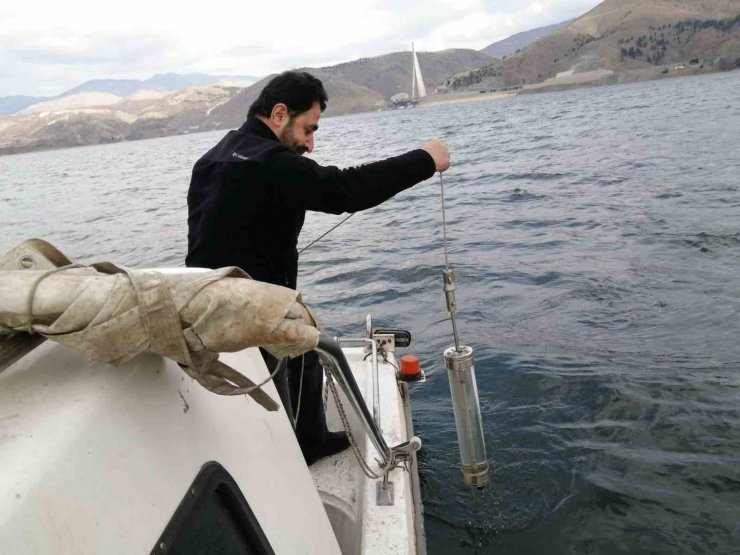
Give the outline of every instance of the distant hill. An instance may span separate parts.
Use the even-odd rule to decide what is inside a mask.
[[[123,100],[121,97],[110,93],[96,92],[79,92],[74,94],[66,95],[55,100],[49,100],[35,103],[18,112],[19,114],[36,113],[86,107],[91,106],[102,106],[115,104]]]
[[[151,78],[144,80],[116,79],[97,79],[88,81],[58,96],[66,96],[83,92],[104,92],[123,97],[129,96],[141,90],[173,92],[194,86],[214,84],[222,80],[241,80],[252,84],[260,79],[256,76],[234,76],[212,75],[197,73],[185,74],[166,73],[162,74],[156,74]]]
[[[194,86],[217,84],[224,84],[228,86],[247,86],[259,80],[256,76],[213,75],[198,73],[184,74],[168,73],[154,75],[148,79],[143,80],[127,79],[96,79],[87,81],[58,95],[46,97],[16,96],[0,97],[0,115],[18,113],[38,103],[46,103],[74,96],[78,99],[90,98],[92,102],[84,106],[96,106],[95,96],[78,96],[82,93],[105,93],[122,97],[128,97],[145,91],[150,92],[170,93]],[[35,112],[42,111],[47,108],[32,108],[28,111]],[[66,104],[73,104],[75,108],[81,106],[73,101],[66,101]],[[64,106],[65,102],[50,105],[53,109],[57,106]]]
[[[157,98],[123,99],[113,104],[90,107],[67,107],[62,109],[4,117],[0,118],[0,154],[113,142],[136,139],[165,136],[205,130],[203,124],[210,112],[234,96],[241,88],[218,85],[203,85],[189,88]],[[73,100],[86,95],[100,95],[107,97],[120,98],[108,93],[77,93],[64,98]]]
[[[397,52],[390,54],[357,60],[321,68],[302,68],[322,80],[329,96],[327,115],[367,111],[386,107],[391,96],[401,92],[410,93],[412,52]],[[438,52],[416,52],[427,90],[432,91],[454,73],[483,67],[492,60],[488,55],[469,49],[451,49]],[[244,120],[249,106],[265,85],[267,78],[242,91],[228,102],[214,110],[209,116],[207,125],[217,128],[239,126]]]
[[[454,89],[518,86],[541,82],[561,72],[572,72],[576,75],[591,72],[613,73],[615,79],[630,79],[631,72],[643,79],[658,76],[662,68],[672,64],[688,64],[691,60],[728,69],[740,63],[740,2],[736,0],[606,0],[595,8],[572,22],[499,61],[495,61],[481,69],[452,76],[448,81]]]
[[[333,75],[321,69],[302,68],[306,71],[321,79],[329,97],[329,102],[327,112],[336,114],[360,112],[385,107],[386,99],[377,92],[345,79],[338,75]],[[275,75],[270,75],[257,83],[242,90],[235,96],[227,102],[213,110],[208,116],[204,124],[207,128],[216,129],[232,128],[240,126],[245,120],[248,108],[257,97],[266,84]]]
[[[43,101],[47,99],[47,97],[38,97],[18,95],[16,96],[12,96],[0,97],[0,115],[7,114],[11,114],[19,111],[35,103]]]
[[[556,30],[572,23],[575,19],[571,19],[562,22],[517,33],[505,39],[493,43],[482,49],[481,52],[485,53],[495,58],[502,58],[514,53],[542,37],[547,35]]]
[[[411,81],[412,53],[407,51],[394,53],[370,58],[364,58],[319,69],[331,75],[337,75],[375,91],[388,99],[395,94],[402,92],[410,93]],[[464,70],[482,67],[490,63],[490,58],[482,53],[469,49],[449,49],[437,52],[417,52],[419,63],[427,90],[431,91],[444,82],[449,75]]]
[[[24,113],[0,119],[0,154],[38,149],[101,143],[236,127],[244,121],[249,106],[263,88],[269,77],[247,87],[222,85],[191,86],[176,93],[162,93],[163,89],[176,88],[185,83],[220,80],[234,82],[239,77],[164,74],[145,80],[93,80],[67,91],[64,95],[27,107]],[[390,97],[400,92],[410,92],[412,59],[410,51],[372,57],[320,68],[303,68],[322,80],[330,98],[327,114],[342,114],[387,108]],[[453,49],[440,52],[422,52],[417,54],[427,88],[431,92],[451,74],[482,67],[492,60],[488,55],[469,49]]]

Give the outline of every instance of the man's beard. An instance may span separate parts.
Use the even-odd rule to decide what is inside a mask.
[[[284,144],[290,148],[299,155],[305,154],[308,150],[304,145],[300,145],[295,143],[292,137],[293,131],[294,121],[291,116],[286,126],[281,133],[280,137],[280,141]]]

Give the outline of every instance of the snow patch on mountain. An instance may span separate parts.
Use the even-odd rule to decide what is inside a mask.
[[[26,114],[46,112],[52,112],[80,108],[98,106],[109,106],[119,102],[123,99],[119,96],[108,93],[94,92],[84,92],[63,97],[53,100],[34,104],[17,113],[20,114]]]
[[[215,85],[219,85],[227,87],[234,87],[245,88],[254,84],[257,81],[253,79],[235,78],[226,78],[222,79],[215,83]]]
[[[142,89],[126,97],[129,100],[149,100],[162,98],[173,93],[175,91],[159,91]]]

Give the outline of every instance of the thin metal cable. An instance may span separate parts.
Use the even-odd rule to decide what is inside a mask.
[[[337,228],[344,223],[356,213],[350,213],[348,216],[338,223],[316,239],[300,250],[299,249],[298,254],[302,253],[311,247]]]
[[[447,233],[446,214],[445,210],[444,189],[442,173],[439,173],[440,181],[441,202],[443,225],[445,268],[443,272],[445,283],[445,292],[448,310],[452,327],[454,342],[456,351],[460,352],[460,344],[455,315],[454,298],[454,285],[451,284],[456,279],[455,274],[450,268],[448,256]],[[452,288],[448,291],[448,280]]]
[[[444,246],[444,250],[445,268],[449,269],[448,255],[447,236],[447,229],[446,220],[445,205],[444,192],[443,179],[442,172],[439,172],[440,183],[441,201],[442,210],[443,228]]]
[[[305,354],[301,355],[302,359],[302,362],[300,376],[299,389],[297,401],[297,407],[295,413],[294,422],[294,426],[297,430],[298,421],[300,412],[302,392],[303,378],[304,374],[305,358]]]

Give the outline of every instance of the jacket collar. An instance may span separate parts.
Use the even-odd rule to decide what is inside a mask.
[[[240,128],[239,131],[244,133],[253,134],[272,141],[280,142],[276,135],[274,133],[266,124],[256,117],[250,116]]]

